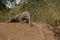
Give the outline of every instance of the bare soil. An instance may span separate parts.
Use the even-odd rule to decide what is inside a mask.
[[[54,32],[52,30],[54,29],[52,27],[47,24],[43,23],[33,23],[33,26],[32,26],[28,24],[15,23],[0,23],[0,40],[57,40],[55,36],[54,37]]]

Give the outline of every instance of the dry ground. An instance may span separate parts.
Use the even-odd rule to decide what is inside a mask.
[[[55,36],[54,38],[54,34],[53,30],[52,32],[53,28],[47,24],[43,23],[32,23],[35,25],[31,26],[29,24],[25,24],[15,23],[0,23],[0,40],[56,40]]]

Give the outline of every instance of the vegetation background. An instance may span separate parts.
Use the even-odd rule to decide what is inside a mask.
[[[21,6],[20,4],[18,5],[13,9],[8,9],[4,8],[4,5],[2,4],[0,4],[0,22],[2,22],[6,21],[11,18],[15,16],[17,14],[23,11],[27,10],[31,13],[32,19],[31,20],[35,22],[44,22],[54,26],[59,26],[60,24],[60,0],[29,0],[25,1]]]

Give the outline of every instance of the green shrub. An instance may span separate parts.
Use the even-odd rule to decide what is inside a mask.
[[[4,12],[1,18],[0,19],[0,23],[2,21],[6,21],[8,19],[8,15],[11,13],[10,17],[12,17],[21,12],[21,10],[24,11],[24,10],[28,10],[31,14],[32,19],[31,20],[35,22],[42,22],[49,23],[51,25],[56,26],[60,25],[60,17],[59,19],[60,13],[60,0],[27,0],[27,3],[24,3],[20,8],[20,5],[16,8],[12,10],[8,11],[10,12],[7,11],[7,14],[6,12],[4,16]],[[5,15],[5,19],[4,17]],[[1,12],[1,14],[2,14],[2,13]]]

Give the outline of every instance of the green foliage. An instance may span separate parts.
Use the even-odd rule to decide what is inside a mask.
[[[45,22],[45,23],[49,23],[50,25],[57,26],[57,25],[60,25],[60,0],[27,0],[27,3],[24,3],[21,7],[21,9],[20,6],[14,9],[14,10],[12,10],[7,13],[6,14],[5,16],[7,17],[7,19],[5,17],[4,20],[3,20],[3,16],[2,16],[2,18],[0,18],[2,21],[4,21],[8,19],[8,13],[11,13],[11,17],[15,16],[16,14],[19,13],[19,11],[21,11],[22,10],[23,11],[23,10],[28,10],[31,13],[32,19],[31,20],[35,22]],[[4,14],[3,15],[4,15]]]
[[[28,0],[28,3],[24,4],[24,9],[30,11],[32,16],[32,20],[36,22],[45,22],[50,24],[51,25],[55,25],[53,26],[60,25],[60,21],[59,23],[60,19],[59,18],[60,14],[60,10],[59,12],[60,8],[60,4],[59,6],[60,2],[60,0]],[[58,21],[57,19],[58,17]]]
[[[4,4],[0,2],[0,10],[1,12],[4,8],[5,10],[5,5]]]

